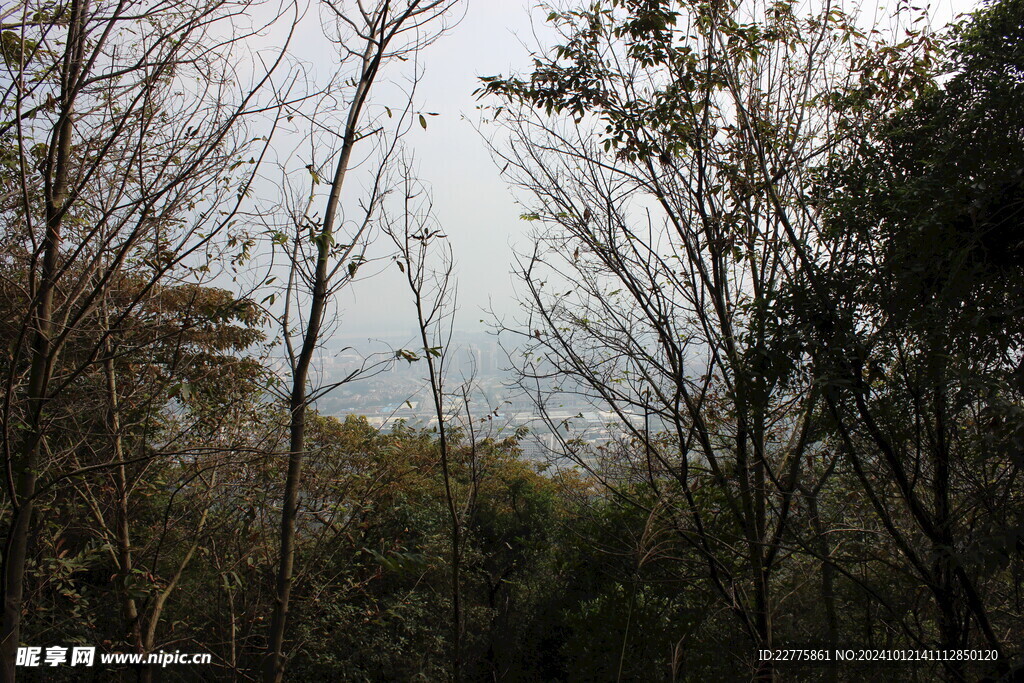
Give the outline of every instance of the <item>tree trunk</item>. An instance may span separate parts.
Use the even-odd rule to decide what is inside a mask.
[[[25,397],[28,410],[25,436],[16,459],[10,466],[8,483],[13,488],[12,517],[5,542],[2,571],[3,611],[0,650],[3,660],[3,677],[5,681],[15,681],[15,659],[20,637],[25,566],[30,536],[33,508],[46,428],[44,411],[53,363],[51,337],[53,333],[54,299],[62,240],[62,224],[65,213],[74,103],[85,43],[84,20],[89,0],[72,0],[68,36],[61,76],[62,101],[60,115],[52,137],[50,157],[46,167],[46,215],[42,271],[30,319],[33,329],[29,380]]]
[[[826,630],[824,647],[830,651],[834,651],[838,644],[838,619],[836,605],[834,585],[835,581],[835,570],[829,558],[832,551],[821,520],[816,491],[806,496],[811,524],[815,540],[815,551],[821,558],[821,572],[820,595],[825,612]],[[833,683],[838,680],[838,666],[836,662],[830,661],[826,669],[827,682]]]
[[[295,560],[295,527],[305,448],[305,426],[308,397],[307,385],[313,354],[319,343],[327,305],[330,299],[334,274],[350,254],[366,226],[354,235],[348,249],[341,252],[335,268],[328,267],[334,243],[334,228],[342,191],[355,144],[361,139],[360,128],[368,96],[385,59],[395,58],[404,59],[398,52],[414,52],[428,43],[428,39],[417,39],[412,47],[407,46],[390,53],[391,42],[398,34],[415,24],[417,32],[430,17],[440,16],[448,8],[444,2],[411,0],[400,10],[392,8],[390,0],[385,0],[374,5],[358,8],[363,24],[356,33],[363,42],[360,68],[346,118],[340,151],[320,230],[313,238],[317,248],[317,261],[311,284],[311,296],[306,328],[302,333],[302,348],[292,367],[292,386],[290,395],[289,458],[282,502],[280,550],[274,606],[268,636],[267,653],[263,668],[263,680],[267,683],[280,683],[284,674],[284,644]],[[348,17],[340,17],[354,29],[355,25]],[[300,264],[292,262],[292,269],[300,268]]]
[[[275,599],[268,640],[268,654],[264,665],[263,680],[267,683],[281,683],[284,672],[283,646],[292,585],[295,556],[295,525],[304,454],[308,375],[314,353],[319,341],[325,311],[329,296],[329,260],[333,237],[333,226],[340,202],[340,197],[354,145],[357,140],[360,115],[380,63],[380,49],[371,43],[364,56],[364,68],[347,121],[345,134],[321,230],[317,238],[317,259],[308,322],[299,356],[293,369],[293,379],[290,399],[289,458],[283,496],[280,532],[280,550]]]
[[[124,631],[138,652],[144,652],[136,600],[130,595],[130,576],[133,568],[133,564],[128,512],[128,488],[120,421],[116,379],[112,356],[113,350],[109,338],[106,344],[106,357],[104,363],[108,395],[108,428],[111,434],[113,458],[118,464],[114,470],[116,505],[115,534],[117,546],[118,572],[118,589],[121,594],[122,609],[124,622]],[[107,316],[104,310],[105,324]]]

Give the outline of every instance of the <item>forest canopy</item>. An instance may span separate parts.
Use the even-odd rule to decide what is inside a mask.
[[[244,0],[25,1],[0,9],[0,356],[3,475],[0,656],[4,680],[769,680],[1015,680],[1024,674],[1024,228],[1024,0],[990,1],[941,30],[901,3],[887,32],[839,6],[760,0],[571,0],[544,8],[551,43],[535,51],[528,71],[480,78],[479,97],[494,160],[521,205],[530,247],[516,256],[518,315],[492,321],[507,354],[508,382],[529,400],[539,425],[518,428],[476,397],[473,376],[456,379],[453,322],[457,273],[450,244],[403,137],[429,123],[416,98],[420,54],[458,28],[459,0],[390,0],[271,6]],[[327,379],[321,349],[345,322],[336,303],[384,245],[408,292],[417,339]],[[415,368],[430,421],[376,423],[350,410],[328,415],[320,400],[344,385],[368,383],[397,366]],[[336,60],[323,83],[292,52],[304,8],[314,12]],[[607,439],[581,439],[559,406],[569,395],[605,419]],[[77,668],[61,647],[139,656]],[[146,656],[171,651],[209,654],[205,664],[164,666]],[[402,73],[410,84],[400,107],[374,99]],[[896,661],[840,661],[848,650],[903,653]],[[551,438],[546,460],[527,452],[532,428]],[[299,130],[314,160],[287,157]]]

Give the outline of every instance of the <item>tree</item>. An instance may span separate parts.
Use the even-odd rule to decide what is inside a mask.
[[[206,539],[206,527],[224,473],[253,448],[251,411],[266,383],[266,374],[258,358],[238,357],[263,339],[260,329],[265,320],[255,303],[237,299],[228,291],[191,285],[155,288],[150,299],[113,335],[104,358],[105,409],[95,413],[104,417],[104,426],[85,433],[107,433],[107,437],[85,447],[95,449],[94,463],[108,462],[113,486],[87,479],[74,487],[114,556],[125,634],[138,653],[154,652],[161,619],[170,599]],[[159,480],[176,483],[175,493],[166,499],[162,523],[150,530],[140,523],[148,506],[136,502],[143,495],[162,499]],[[130,277],[111,289],[112,307],[132,297]],[[178,556],[163,550],[176,536],[186,549]],[[142,680],[151,680],[152,667],[142,670]],[[177,407],[168,416],[168,403]],[[144,561],[149,570],[139,569]]]
[[[865,108],[852,115],[844,103],[872,87],[881,92],[875,102],[904,102],[922,80],[930,48],[927,35],[915,35],[900,51],[855,27],[854,19],[832,5],[801,16],[791,3],[610,0],[567,11],[552,10],[547,20],[559,31],[562,43],[536,58],[529,77],[485,78],[483,92],[503,98],[497,113],[512,135],[512,144],[495,153],[532,200],[523,218],[545,224],[519,268],[527,316],[518,329],[527,346],[520,367],[522,383],[548,417],[550,431],[564,435],[573,414],[555,413],[559,398],[576,394],[614,415],[614,428],[629,435],[618,452],[618,474],[594,465],[594,454],[569,439],[561,447],[620,497],[661,521],[702,558],[705,579],[757,649],[772,647],[790,549],[817,552],[794,524],[798,489],[814,490],[832,472],[836,455],[820,447],[818,371],[813,359],[792,340],[778,300],[810,259],[827,258],[816,238],[822,226],[815,205],[819,178],[845,159],[874,113]],[[889,71],[885,88],[863,74],[879,63]],[[771,663],[750,661],[760,678],[772,677]],[[655,493],[653,501],[633,494],[641,481]]]
[[[910,106],[894,111],[871,132],[853,163],[823,181],[832,194],[822,238],[830,258],[811,263],[793,293],[791,318],[820,366],[835,438],[910,572],[929,593],[935,607],[938,641],[944,648],[985,647],[1000,651],[1019,640],[1016,626],[999,617],[1015,600],[1006,592],[1020,568],[1011,559],[1019,550],[1021,502],[1015,491],[1020,469],[1020,407],[1021,297],[1015,283],[1024,264],[1019,229],[1022,197],[1021,114],[1022,6],[1017,2],[999,2],[986,7],[951,31],[947,54],[936,72],[949,78],[932,83]],[[953,678],[969,678],[962,663],[946,663]]]
[[[14,331],[5,364],[2,438],[8,519],[4,538],[2,650],[5,680],[13,680],[34,507],[39,493],[55,480],[79,475],[55,449],[61,436],[54,431],[52,408],[82,374],[103,364],[111,354],[110,337],[162,282],[201,282],[210,268],[203,256],[217,249],[248,189],[252,168],[269,140],[247,140],[240,126],[260,104],[261,91],[281,63],[280,53],[246,85],[229,64],[228,53],[251,35],[233,21],[251,5],[230,2],[167,4],[143,2],[95,3],[73,0],[56,4],[25,3],[6,15],[2,35],[3,66],[0,134],[4,144],[2,204],[4,231],[5,289],[16,296],[7,325]],[[115,282],[128,268],[141,278],[131,298],[97,335],[92,330]],[[91,347],[73,359],[64,352],[91,334]]]
[[[448,515],[450,538],[451,594],[452,615],[451,674],[454,681],[462,681],[463,619],[462,593],[463,515],[453,480],[451,394],[445,389],[457,295],[453,278],[454,261],[442,228],[436,224],[428,191],[413,179],[411,161],[404,160],[399,171],[402,198],[398,215],[386,221],[385,231],[396,246],[395,262],[405,277],[414,306],[420,346],[417,353],[400,349],[395,356],[408,362],[423,361],[426,366],[426,377],[438,435],[438,454],[444,488],[444,500]],[[462,387],[468,422],[472,424],[467,389]],[[475,497],[472,487],[465,506],[470,508]],[[470,449],[475,449],[475,436],[471,433]],[[430,262],[437,258],[436,266]]]
[[[338,288],[353,280],[364,258],[362,249],[384,193],[383,170],[401,132],[406,130],[413,114],[411,95],[397,120],[396,134],[380,141],[381,160],[362,208],[362,217],[341,242],[338,225],[342,196],[356,144],[368,137],[372,138],[382,130],[372,124],[368,112],[371,92],[385,65],[414,56],[444,31],[429,33],[426,27],[441,20],[455,4],[454,0],[384,0],[346,12],[333,2],[323,3],[341,34],[338,45],[344,69],[352,68],[345,76],[351,86],[336,153],[328,156],[334,169],[322,217],[312,214],[321,169],[312,165],[308,167],[313,189],[304,207],[290,213],[292,237],[275,231],[275,243],[288,244],[290,263],[281,325],[288,356],[290,388],[288,394],[290,421],[289,465],[284,485],[281,518],[277,595],[269,628],[264,681],[281,681],[285,666],[284,643],[295,559],[295,528],[304,459],[305,417],[309,404],[331,387],[310,391],[310,371],[329,313],[329,307]]]

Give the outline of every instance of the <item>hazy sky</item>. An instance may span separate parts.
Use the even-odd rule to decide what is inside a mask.
[[[531,23],[531,0],[470,0],[463,20],[422,54],[425,73],[416,93],[417,109],[439,113],[430,119],[427,131],[413,125],[405,141],[417,158],[420,177],[433,189],[435,215],[445,230],[454,251],[459,291],[456,329],[480,331],[484,326],[479,320],[489,318],[483,310],[491,307],[504,314],[514,311],[513,288],[510,272],[514,248],[526,249],[528,224],[518,219],[523,209],[516,205],[512,191],[502,178],[475,126],[479,119],[478,102],[471,93],[479,86],[478,77],[527,70],[530,64],[529,49],[537,44],[534,29],[544,32],[543,15],[534,10],[535,20]],[[333,334],[342,337],[387,336],[410,333],[414,328],[411,304],[400,273],[393,264],[372,277],[365,277],[340,294],[338,302],[341,319]],[[955,12],[967,11],[974,4],[966,0],[944,0],[930,6],[935,26],[943,25]],[[889,16],[891,10],[879,5],[877,12],[865,11],[865,20]]]
[[[530,19],[530,3],[520,0],[471,0],[463,21],[424,52],[425,73],[415,96],[421,109],[439,114],[429,118],[427,131],[414,125],[405,140],[418,161],[419,175],[433,191],[435,213],[449,238],[455,255],[459,306],[456,328],[467,330],[480,329],[483,310],[493,304],[498,310],[512,311],[512,285],[510,277],[513,244],[524,244],[526,224],[518,218],[521,212],[474,126],[479,122],[478,102],[472,94],[479,84],[478,77],[526,69],[530,63],[528,46],[535,44]],[[383,273],[358,283],[339,298],[344,321],[337,333],[356,336],[407,333],[414,328],[411,305],[399,271],[393,265]]]

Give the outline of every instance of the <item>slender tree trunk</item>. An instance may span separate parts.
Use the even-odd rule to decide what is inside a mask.
[[[824,646],[830,651],[834,651],[838,644],[838,617],[837,613],[834,587],[835,579],[835,569],[829,559],[832,551],[821,520],[816,491],[806,496],[811,525],[815,540],[815,550],[821,558],[821,572],[820,595],[825,612],[826,630]],[[838,680],[838,667],[836,662],[831,661],[826,669],[827,681],[834,682]]]
[[[46,177],[46,214],[42,270],[30,319],[33,328],[29,380],[26,393],[27,421],[24,440],[16,461],[10,464],[9,476],[13,479],[12,516],[4,546],[3,567],[3,610],[0,655],[3,659],[3,677],[5,681],[15,681],[15,659],[20,637],[25,569],[37,483],[45,437],[45,406],[53,362],[51,337],[53,333],[54,299],[62,240],[62,225],[66,207],[74,102],[84,50],[84,19],[89,0],[72,0],[69,21],[69,30],[61,76],[62,96],[60,116],[53,135]]]
[[[758,454],[756,457],[754,472],[755,489],[753,493],[755,501],[753,526],[755,537],[755,543],[752,549],[752,559],[755,583],[755,614],[758,633],[760,641],[756,647],[768,649],[772,648],[773,636],[770,599],[770,568],[765,553],[767,539],[765,472],[765,464]],[[774,680],[774,668],[770,661],[763,661],[758,672],[758,680]]]
[[[128,487],[120,420],[116,378],[112,356],[113,350],[109,339],[106,344],[104,366],[108,395],[108,427],[111,436],[113,457],[118,464],[114,470],[114,478],[116,501],[115,536],[117,545],[118,571],[118,590],[121,594],[121,599],[125,634],[140,653],[144,652],[137,605],[129,590],[133,564],[128,512]],[[104,309],[104,321],[106,325],[107,313]]]
[[[360,129],[367,100],[384,60],[398,55],[390,53],[392,40],[404,30],[420,30],[427,18],[425,12],[434,18],[446,12],[445,2],[411,0],[399,9],[392,6],[391,0],[383,0],[377,4],[359,7],[362,25],[356,33],[364,42],[359,73],[347,114],[341,147],[321,227],[314,238],[317,249],[317,261],[312,280],[310,304],[300,352],[292,365],[292,384],[290,396],[289,459],[283,495],[280,531],[280,551],[274,606],[268,635],[267,654],[263,666],[263,680],[267,683],[279,683],[283,678],[285,665],[284,645],[295,561],[295,527],[304,456],[309,372],[314,352],[318,345],[332,289],[332,277],[338,268],[331,268],[329,262],[334,244],[334,229],[342,191],[355,144],[361,139]],[[342,264],[362,236],[361,232],[353,236],[347,251],[336,257]],[[398,52],[414,52],[427,43],[427,39],[420,39],[411,47],[398,48]],[[342,17],[344,22],[355,28],[352,19]],[[301,264],[293,263],[292,268],[299,268]]]
[[[444,415],[441,378],[430,351],[420,294],[416,291],[416,304],[420,327],[421,339],[428,366],[429,377],[435,410],[438,421],[440,456],[447,509],[449,514],[452,574],[451,588],[452,608],[452,643],[451,664],[453,680],[457,683],[461,680],[462,623],[461,588],[461,522],[451,480],[450,454]]]
[[[385,228],[400,251],[399,266],[405,261],[404,273],[413,299],[422,353],[427,366],[429,387],[435,416],[438,423],[438,445],[449,524],[451,575],[451,639],[450,662],[452,679],[457,683],[462,680],[463,613],[461,587],[462,534],[463,520],[454,486],[448,427],[444,405],[444,389],[446,349],[439,329],[449,307],[453,307],[451,251],[447,252],[446,266],[434,273],[427,268],[428,245],[433,237],[425,222],[412,221],[413,211],[410,201],[418,194],[412,186],[410,172],[407,166],[405,172],[405,204],[402,222],[404,227],[401,233]],[[462,399],[469,425],[471,480],[464,510],[467,519],[472,512],[476,494],[476,447],[467,391],[463,386]],[[494,649],[489,646],[487,656],[493,671],[495,666]],[[493,604],[494,592],[489,596]]]
[[[276,683],[282,680],[284,671],[283,644],[292,583],[295,555],[295,522],[297,514],[298,494],[302,471],[305,427],[306,397],[305,387],[307,362],[301,373],[296,373],[292,390],[291,408],[289,458],[285,486],[280,529],[280,550],[275,602],[270,629],[269,653],[265,666],[264,681]]]
[[[932,544],[934,557],[933,566],[935,590],[939,611],[939,629],[943,647],[952,650],[966,646],[966,618],[962,622],[957,609],[956,580],[953,569],[955,563],[950,498],[950,480],[949,457],[946,435],[944,377],[940,370],[934,389],[936,443],[931,447],[933,471],[932,486],[935,532]],[[950,661],[944,664],[952,680],[964,680],[962,662]]]
[[[289,457],[283,497],[280,530],[280,548],[275,600],[268,640],[268,653],[264,665],[263,680],[267,683],[278,683],[283,680],[284,663],[283,649],[295,560],[295,526],[304,455],[308,376],[313,356],[319,341],[329,294],[329,260],[333,239],[333,228],[353,148],[358,138],[358,127],[362,110],[380,64],[382,47],[370,41],[364,54],[362,74],[347,121],[345,134],[321,229],[317,239],[317,264],[314,274],[308,321],[300,353],[293,368],[293,380],[290,398]]]
[[[157,595],[153,605],[150,609],[145,630],[142,636],[142,648],[145,653],[152,653],[155,648],[156,633],[167,601],[179,583],[200,545],[199,538],[208,519],[211,503],[208,501],[198,523],[195,535],[196,539],[189,547],[170,581]],[[140,682],[149,683],[153,680],[153,672],[156,665],[144,665],[140,672]],[[215,474],[211,486],[211,491],[216,483]]]

